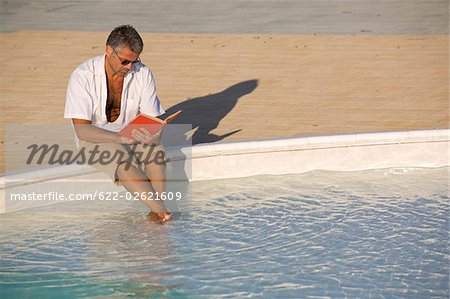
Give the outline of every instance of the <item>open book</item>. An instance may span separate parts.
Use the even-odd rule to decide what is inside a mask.
[[[120,135],[128,137],[133,139],[132,132],[135,129],[139,129],[143,128],[147,130],[152,134],[156,133],[164,126],[178,116],[181,112],[183,111],[179,110],[162,120],[156,117],[149,116],[144,114],[139,115],[134,119],[125,127],[119,132]]]

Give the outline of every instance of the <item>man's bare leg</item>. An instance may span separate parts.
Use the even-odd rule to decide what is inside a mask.
[[[125,188],[134,196],[136,196],[158,216],[160,222],[164,222],[168,221],[172,217],[172,213],[168,212],[163,202],[154,200],[155,196],[154,197],[155,190],[147,177],[147,176],[135,167],[123,163],[118,166],[117,171],[117,175],[120,181]]]
[[[159,198],[164,191],[165,193],[165,163],[148,163],[150,164],[146,164],[145,170],[147,178],[148,178],[151,184],[153,189],[158,194]],[[150,212],[148,216],[149,216],[150,220],[154,221],[155,220],[155,216],[153,212]]]
[[[165,168],[166,170],[165,164],[155,163],[150,163],[146,165],[145,169],[148,180],[149,179],[154,190],[160,194],[165,191]]]

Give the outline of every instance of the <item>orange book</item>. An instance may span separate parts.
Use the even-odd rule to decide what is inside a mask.
[[[144,114],[140,114],[135,118],[125,127],[119,132],[120,135],[125,136],[129,138],[133,138],[132,131],[135,129],[145,128],[147,130],[152,134],[156,133],[164,126],[178,116],[181,112],[181,109],[162,120],[156,117],[149,116]]]

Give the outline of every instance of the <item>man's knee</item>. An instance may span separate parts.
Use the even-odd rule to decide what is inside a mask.
[[[130,163],[126,162],[122,163],[120,163],[117,167],[116,173],[119,177],[120,179],[120,176],[130,172],[134,172],[138,170],[135,166]]]
[[[145,155],[143,155],[143,159],[141,160],[144,165],[165,165],[166,161],[168,161],[166,152],[164,147],[165,146],[152,144],[153,145],[143,145],[143,152],[145,152]]]

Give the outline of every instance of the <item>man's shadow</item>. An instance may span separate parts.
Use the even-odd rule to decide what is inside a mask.
[[[241,129],[229,132],[222,135],[217,135],[210,132],[218,127],[219,122],[233,109],[238,102],[239,98],[254,91],[258,84],[258,80],[252,80],[244,81],[231,86],[221,92],[184,101],[169,108],[166,112],[165,117],[179,110],[183,110],[181,114],[170,123],[173,124],[191,124],[193,133],[192,138],[192,144],[216,142],[220,141],[242,130]]]

